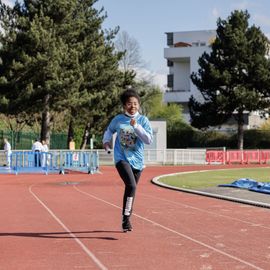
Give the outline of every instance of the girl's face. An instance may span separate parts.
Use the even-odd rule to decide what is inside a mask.
[[[125,105],[124,106],[124,110],[130,114],[133,115],[137,113],[140,107],[138,99],[134,97],[130,97],[127,101]]]

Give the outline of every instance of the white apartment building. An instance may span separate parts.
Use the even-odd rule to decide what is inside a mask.
[[[164,58],[167,59],[167,65],[169,69],[169,73],[167,79],[167,89],[164,95],[164,103],[174,103],[181,104],[183,108],[183,115],[187,122],[191,121],[188,106],[188,102],[192,94],[197,100],[203,101],[201,94],[191,80],[190,76],[193,72],[197,72],[199,68],[198,59],[204,52],[211,52],[210,44],[214,41],[216,34],[216,30],[201,30],[199,31],[194,31],[172,32],[166,33],[167,37],[167,48],[164,49]],[[251,115],[246,115],[245,120],[245,129],[253,128],[257,128],[263,121],[256,112]],[[226,130],[233,130],[237,127],[231,120],[227,125],[223,125],[221,129]]]

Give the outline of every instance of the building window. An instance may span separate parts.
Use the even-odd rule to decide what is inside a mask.
[[[194,47],[198,47],[199,46],[199,42],[192,42],[192,46]]]
[[[172,32],[170,33],[166,33],[167,35],[167,44],[168,46],[172,46],[173,44],[173,33]]]
[[[172,88],[173,88],[173,84],[174,76],[173,74],[169,74],[168,76],[167,74],[167,87]]]
[[[167,65],[168,67],[172,67],[174,65],[173,61],[167,60]]]

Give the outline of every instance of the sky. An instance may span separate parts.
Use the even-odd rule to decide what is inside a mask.
[[[121,31],[126,31],[130,37],[136,39],[140,47],[141,55],[145,65],[143,73],[148,74],[153,77],[153,82],[163,88],[165,88],[168,71],[167,63],[164,57],[163,53],[166,46],[166,32],[190,31],[195,30],[215,30],[217,26],[217,19],[220,18],[226,20],[233,10],[247,10],[250,15],[249,23],[261,28],[262,32],[270,39],[270,0],[98,0],[94,6],[99,10],[102,6],[108,15],[103,24],[103,29],[113,29],[119,25]],[[13,0],[1,0],[4,2],[12,4]]]
[[[140,46],[143,60],[146,62],[146,71],[154,76],[154,82],[163,88],[166,84],[166,77],[168,73],[167,63],[163,55],[166,44],[166,32],[190,31],[195,30],[215,30],[217,27],[217,19],[220,18],[226,20],[233,10],[247,10],[250,15],[249,24],[259,26],[264,34],[270,38],[270,0],[172,0],[98,0],[95,6],[100,9],[102,5],[107,13],[107,17],[103,25],[106,28],[112,28],[119,26],[121,31],[126,31],[131,36],[137,40]]]

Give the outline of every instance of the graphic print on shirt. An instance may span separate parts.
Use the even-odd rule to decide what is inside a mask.
[[[135,145],[137,140],[137,136],[135,133],[134,128],[129,125],[121,125],[120,128],[120,132],[119,136],[121,145],[125,148],[130,150],[134,150],[135,149]]]

